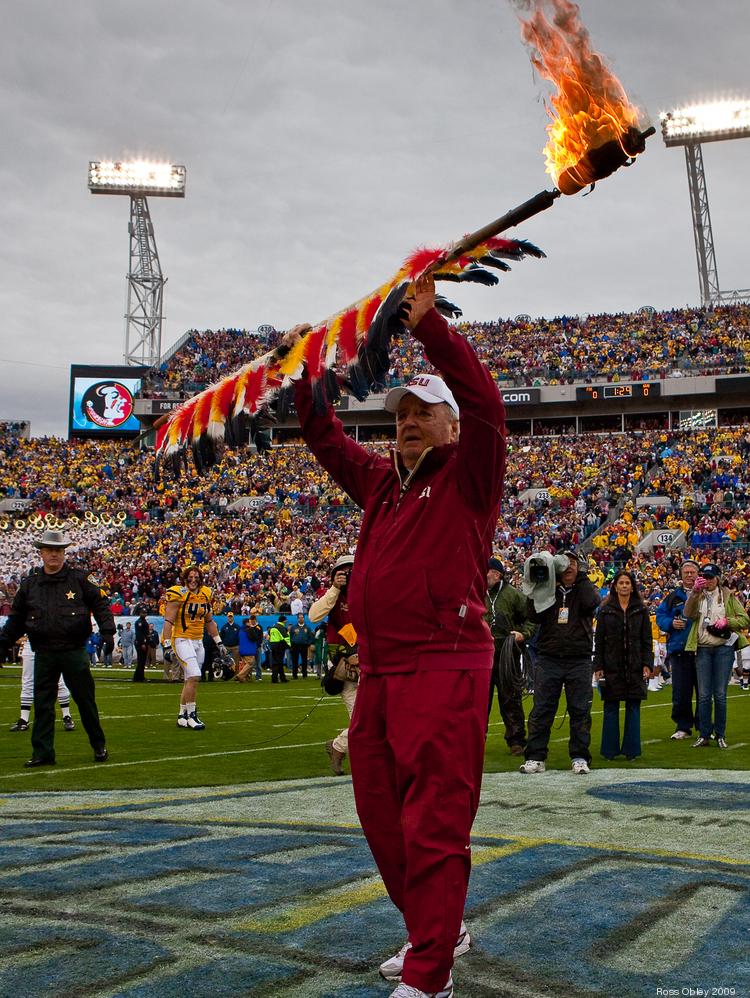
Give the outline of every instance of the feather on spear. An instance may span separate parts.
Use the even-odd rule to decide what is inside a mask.
[[[527,256],[542,258],[544,253],[528,241],[499,238],[498,233],[549,207],[560,192],[546,190],[482,229],[446,247],[420,248],[409,255],[394,276],[366,297],[308,330],[293,348],[277,347],[219,381],[174,410],[158,429],[155,446],[157,458],[166,458],[176,474],[184,462],[176,458],[189,447],[197,472],[201,475],[219,459],[223,445],[234,446],[246,439],[245,421],[268,422],[285,419],[294,380],[299,378],[306,364],[316,406],[321,407],[340,398],[339,379],[334,368],[342,368],[343,383],[359,399],[364,399],[375,388],[381,387],[389,365],[389,347],[392,336],[400,327],[399,312],[411,287],[420,278],[431,272],[436,280],[469,281],[492,285],[499,280],[483,263],[504,271],[506,259],[520,260]],[[442,297],[435,302],[441,313],[453,318],[462,314],[459,308]]]

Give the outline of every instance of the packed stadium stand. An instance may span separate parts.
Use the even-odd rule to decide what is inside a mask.
[[[493,323],[461,323],[456,327],[471,339],[481,358],[495,374],[500,383],[516,386],[533,386],[580,383],[596,379],[637,381],[698,375],[737,374],[750,372],[750,305],[732,305],[711,310],[682,308],[658,313],[646,308],[636,313],[562,317],[535,320],[527,317]],[[182,348],[155,374],[150,386],[153,391],[177,391],[192,394],[277,344],[278,334],[250,334],[242,330],[194,331]],[[390,383],[396,384],[423,363],[416,340],[401,336],[391,353]]]
[[[517,571],[531,550],[579,547],[589,556],[592,576],[602,583],[621,564],[637,568],[650,600],[660,598],[685,550],[722,562],[734,587],[747,598],[750,588],[746,562],[750,541],[750,382],[742,376],[750,365],[750,307],[733,305],[708,312],[699,309],[598,316],[461,325],[504,389],[528,386],[530,391],[507,391],[509,431],[506,491],[495,537],[495,552]],[[219,595],[220,608],[272,612],[295,587],[310,601],[336,555],[355,549],[360,515],[300,443],[293,420],[274,436],[277,446],[267,453],[230,452],[204,477],[154,480],[154,455],[128,441],[30,438],[26,421],[0,423],[0,613],[6,607],[23,572],[36,560],[29,536],[44,525],[62,524],[76,542],[74,553],[102,578],[120,612],[157,611],[161,595],[188,562],[200,564]],[[144,386],[142,398],[178,401],[273,346],[279,334],[251,335],[239,330],[192,332]],[[345,398],[341,414],[355,435],[386,448],[393,426],[383,421],[381,403],[349,407]],[[396,383],[425,363],[404,337],[393,348],[390,381]],[[664,394],[642,387],[655,381],[664,385]],[[596,385],[624,386],[605,395]]]

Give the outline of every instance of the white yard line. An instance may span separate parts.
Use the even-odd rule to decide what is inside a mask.
[[[0,780],[13,779],[20,777],[28,778],[38,775],[43,771],[44,775],[50,776],[95,770],[101,771],[104,765],[107,769],[127,767],[139,767],[151,765],[160,765],[167,762],[197,761],[201,759],[215,757],[224,757],[262,752],[310,747],[321,747],[325,742],[316,741],[311,743],[284,744],[259,746],[218,752],[200,753],[176,756],[164,756],[160,758],[137,760],[122,762],[93,763],[89,765],[76,767],[44,767],[24,772],[0,775]]]

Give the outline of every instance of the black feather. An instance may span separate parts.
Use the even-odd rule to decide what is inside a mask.
[[[366,339],[367,348],[378,350],[380,346],[379,340],[384,337],[389,341],[392,334],[389,324],[389,320],[398,313],[409,286],[409,282],[405,281],[392,289],[380,305],[367,332]]]
[[[326,399],[329,404],[334,405],[340,401],[341,397],[341,391],[339,381],[335,371],[329,367],[324,373],[323,380]]]
[[[453,319],[461,317],[463,313],[460,307],[451,302],[442,296],[436,294],[434,305],[435,309],[446,318]]]
[[[181,449],[169,455],[164,457],[163,462],[164,469],[169,472],[173,480],[179,480],[183,469],[187,470],[186,466],[187,464],[186,452],[184,448]]]
[[[345,384],[353,396],[359,401],[363,401],[368,397],[370,390],[366,376],[357,360],[348,366]]]
[[[545,259],[547,254],[534,244],[526,240],[515,240],[516,244],[519,248],[524,256],[529,256],[541,259]]]
[[[408,316],[408,305],[403,301],[409,286],[409,282],[404,281],[392,289],[381,304],[368,330],[363,346],[359,351],[359,361],[367,379],[370,390],[382,386],[390,365],[389,351],[392,337],[404,329],[402,323]]]
[[[326,412],[328,405],[328,401],[326,396],[325,381],[321,378],[312,382],[311,387],[313,406],[313,410],[316,415],[322,415]]]
[[[279,389],[275,401],[275,405],[271,405],[275,412],[275,417],[278,422],[283,422],[287,419],[293,403],[294,397],[294,386],[286,386]]]
[[[244,446],[248,443],[249,437],[250,417],[245,411],[241,411],[237,416],[227,419],[225,426],[225,441],[227,446],[231,448],[236,448]]]
[[[498,256],[494,255],[492,252],[479,258],[478,262],[484,265],[494,267],[505,272],[509,272],[511,269],[510,265]]]
[[[455,282],[465,282],[478,283],[488,286],[493,286],[498,284],[499,280],[497,276],[479,267],[472,266],[459,273],[441,272],[434,273],[434,280],[445,280]]]
[[[271,434],[268,428],[268,420],[262,418],[253,418],[250,423],[250,437],[259,455],[272,449],[272,445]]]

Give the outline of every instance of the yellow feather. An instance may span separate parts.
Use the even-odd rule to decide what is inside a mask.
[[[281,373],[285,375],[292,375],[300,368],[305,358],[305,353],[308,346],[307,336],[303,336],[290,350],[285,357],[281,359],[278,366]]]
[[[339,338],[342,321],[344,312],[340,312],[333,318],[328,327],[328,331],[326,337],[326,346],[328,350],[337,343]]]

